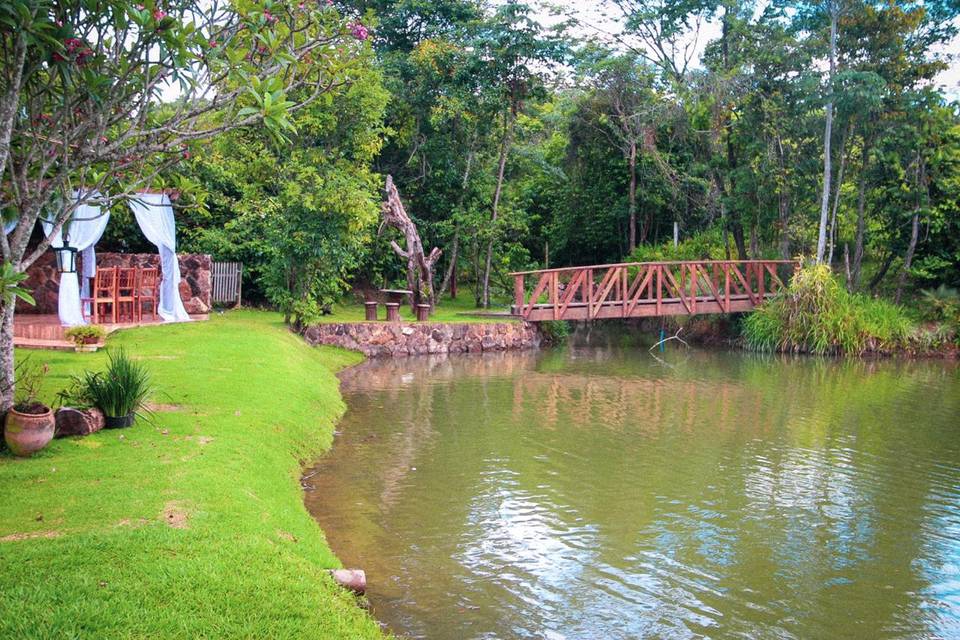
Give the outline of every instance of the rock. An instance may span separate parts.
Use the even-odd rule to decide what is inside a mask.
[[[82,435],[88,435],[104,428],[105,419],[103,413],[97,408],[79,409],[68,407],[62,407],[56,411],[55,417],[56,423],[56,437]]]
[[[334,581],[341,586],[361,595],[366,591],[366,578],[364,570],[354,569],[337,569],[329,571]]]

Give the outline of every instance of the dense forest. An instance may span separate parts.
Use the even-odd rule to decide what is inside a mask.
[[[955,42],[958,7],[948,3],[836,0],[815,3],[645,0],[610,0],[601,8],[618,29],[599,27],[578,14],[515,3],[460,0],[373,0],[333,3],[364,47],[359,61],[337,88],[292,117],[295,129],[280,139],[268,129],[242,128],[217,137],[168,170],[165,180],[180,189],[181,248],[245,263],[248,299],[267,301],[305,319],[352,288],[404,282],[404,267],[388,246],[391,232],[379,227],[384,176],[392,175],[428,247],[443,249],[434,287],[446,296],[457,283],[483,307],[509,292],[508,272],[521,269],[673,257],[699,258],[808,257],[828,263],[848,289],[906,301],[922,289],[960,283],[960,110],[938,83]],[[109,242],[126,249],[139,241],[131,226],[115,225]]]

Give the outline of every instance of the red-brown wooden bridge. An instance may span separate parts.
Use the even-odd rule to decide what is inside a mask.
[[[583,320],[725,313],[750,311],[764,300],[783,289],[787,274],[797,263],[787,260],[703,260],[691,261],[625,263],[552,269],[512,273],[515,280],[514,314],[533,322],[552,320]],[[527,283],[534,285],[528,293]]]

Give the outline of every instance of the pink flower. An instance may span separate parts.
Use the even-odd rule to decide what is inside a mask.
[[[209,43],[208,42],[210,48],[215,48],[218,46],[218,42],[215,40],[210,40]]]
[[[163,11],[159,9],[155,9],[153,12],[153,18],[157,21],[159,21],[163,19],[167,14]]]
[[[356,39],[361,41],[366,40],[369,34],[367,27],[360,23],[355,23],[348,26],[352,34]]]

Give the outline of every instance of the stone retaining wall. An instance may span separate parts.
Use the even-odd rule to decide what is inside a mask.
[[[477,353],[487,351],[534,349],[539,347],[542,336],[536,325],[524,322],[482,323],[415,323],[357,322],[353,323],[328,323],[310,326],[303,333],[304,338],[311,346],[319,344],[337,346],[361,352],[368,357],[385,357],[445,353]]]
[[[191,314],[204,314],[209,312],[211,307],[211,281],[212,261],[210,255],[198,254],[179,254],[181,274],[180,292],[186,311]],[[17,313],[57,314],[58,309],[59,273],[56,268],[55,256],[52,251],[48,251],[29,268],[25,286],[31,290],[36,301],[35,307],[18,300]],[[159,256],[155,253],[103,253],[97,252],[97,264],[101,267],[159,267]],[[78,256],[78,275],[82,273]]]

